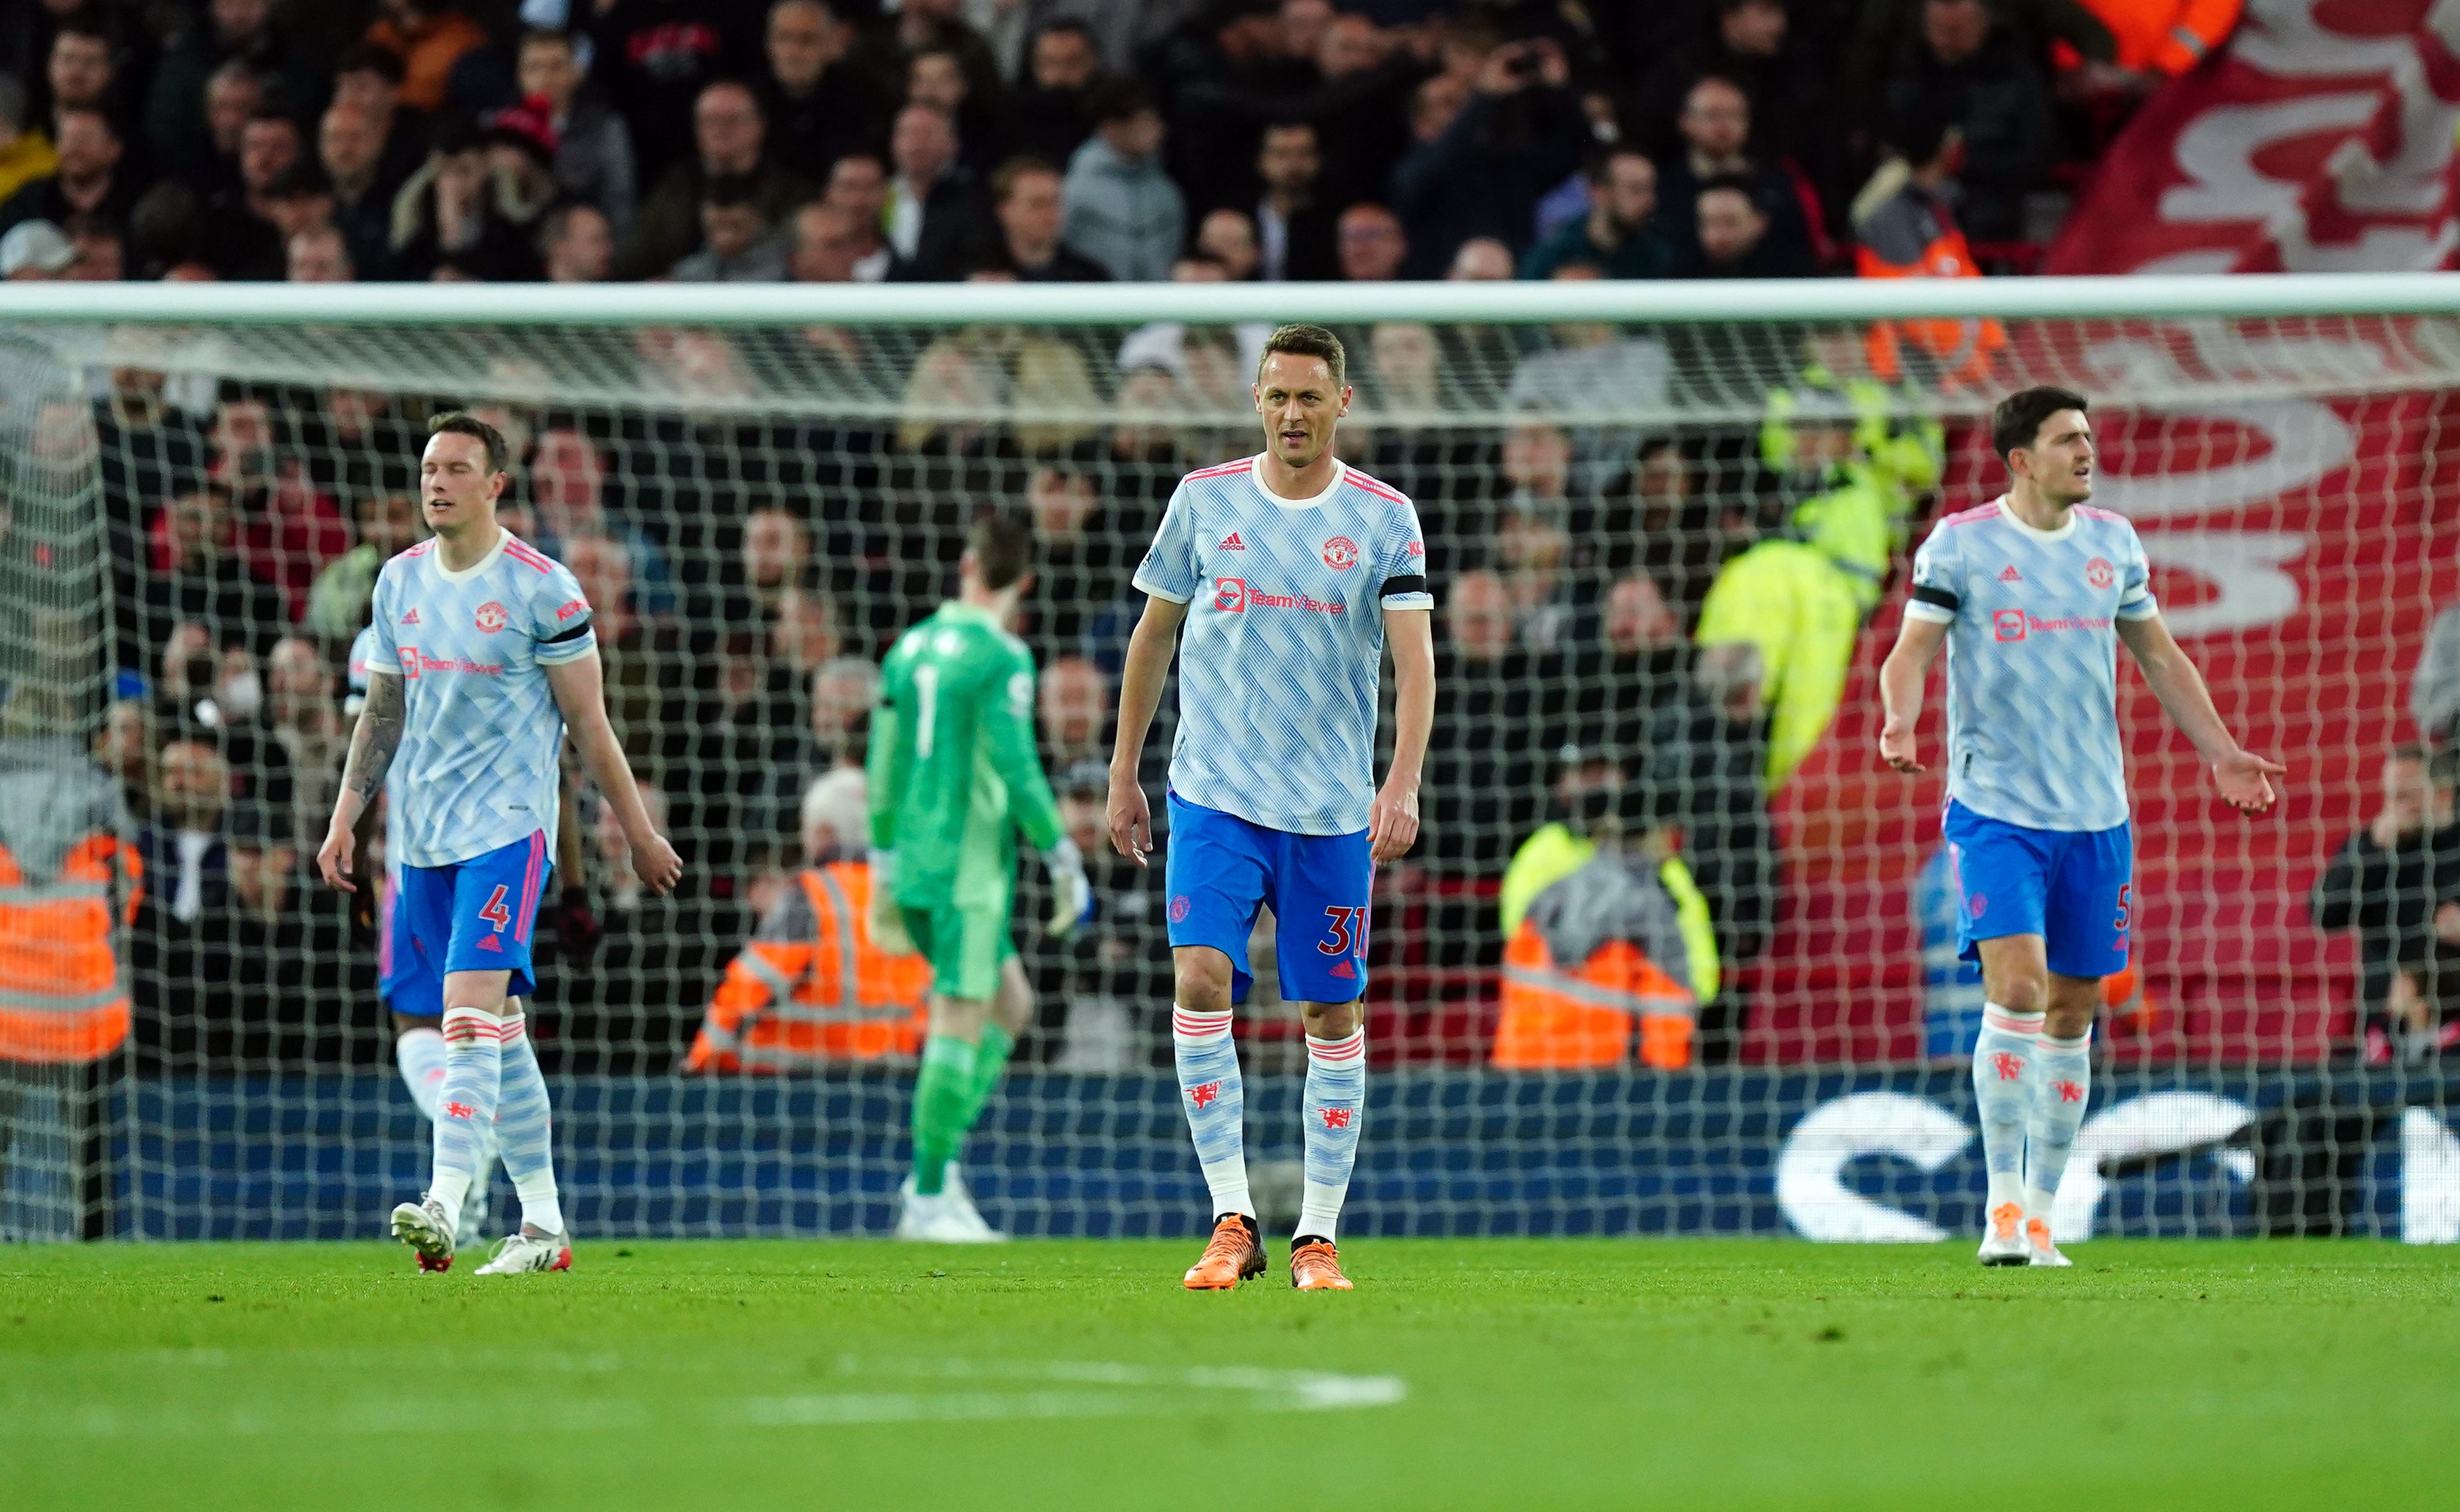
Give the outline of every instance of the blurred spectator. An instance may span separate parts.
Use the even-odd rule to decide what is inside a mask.
[[[211,938],[229,908],[229,868],[223,820],[228,804],[229,772],[214,742],[201,735],[180,735],[166,742],[159,755],[152,824],[139,836],[146,884],[137,935],[174,950]],[[217,979],[193,969],[163,973],[173,980]]]
[[[812,730],[821,762],[828,766],[859,768],[865,762],[869,715],[879,702],[880,673],[877,664],[857,656],[837,656],[822,663],[812,675],[811,709]]]
[[[1817,270],[1808,252],[1792,242],[1772,236],[1771,220],[1746,179],[1719,178],[1703,183],[1697,192],[1693,216],[1695,240],[1692,250],[1679,264],[1684,277],[1719,279],[1800,278],[1813,277]]]
[[[47,133],[31,119],[29,103],[23,84],[12,75],[0,73],[0,204],[4,204],[31,180],[48,178],[58,170],[58,159]]]
[[[1375,282],[1399,278],[1408,259],[1409,244],[1399,219],[1384,206],[1373,203],[1355,203],[1344,211],[1338,220],[1337,249],[1340,277],[1347,281]]]
[[[55,118],[57,169],[52,175],[28,178],[0,207],[0,232],[28,220],[48,220],[57,227],[77,214],[96,215],[124,225],[143,187],[121,170],[123,148],[117,129],[102,112],[79,108],[63,112]]]
[[[1957,123],[1964,157],[1957,178],[1962,190],[1962,220],[1972,236],[1985,242],[2016,240],[2024,235],[2024,197],[2045,181],[2054,144],[2049,94],[2041,68],[2028,56],[2012,29],[1996,23],[1982,0],[1924,0],[1919,38],[1894,69],[1886,96],[1891,116],[1899,118],[1931,114]]]
[[[958,141],[953,122],[945,113],[932,106],[911,105],[898,113],[889,149],[893,167],[884,221],[887,240],[897,258],[890,278],[908,281],[938,282],[959,278],[991,234],[992,216],[981,184],[958,160]]]
[[[1591,136],[1579,100],[1567,87],[1570,72],[1561,49],[1551,40],[1505,43],[1485,54],[1469,88],[1452,74],[1440,74],[1421,85],[1412,109],[1412,131],[1419,142],[1392,172],[1392,204],[1406,226],[1410,248],[1408,275],[1427,278],[1449,266],[1463,242],[1492,236],[1515,256],[1532,241],[1538,198],[1577,169]]]
[[[267,712],[272,729],[283,747],[292,775],[294,810],[290,848],[310,854],[322,841],[353,730],[342,718],[330,664],[313,641],[294,635],[279,640],[266,663]]]
[[[87,14],[73,13],[55,30],[45,69],[53,118],[71,110],[96,110],[111,118],[125,141],[128,137],[134,116],[117,87],[114,40],[97,20]]]
[[[1856,273],[1863,278],[1971,278],[1983,275],[1951,210],[1963,149],[1957,127],[1940,113],[1918,113],[1898,122],[1889,140],[1892,155],[1854,202],[1853,222],[1858,244]],[[1984,379],[2008,338],[1998,320],[1941,320],[1874,323],[1868,340],[1871,368],[1879,378],[1893,382],[1906,374],[1908,358],[1917,365],[1919,379],[1974,383]]]
[[[241,130],[238,182],[209,200],[203,209],[204,259],[224,280],[273,281],[285,277],[286,237],[272,202],[276,187],[302,160],[302,139],[295,120],[266,111],[248,120]]]
[[[318,154],[332,198],[334,223],[350,247],[352,264],[365,276],[375,277],[389,272],[393,194],[382,181],[380,158],[385,144],[375,116],[362,106],[337,102],[327,111],[318,129]]]
[[[1510,281],[1513,276],[1513,253],[1511,247],[1497,238],[1476,237],[1461,242],[1444,277],[1451,281]]]
[[[1900,60],[1922,41],[1929,0],[1862,0],[1850,47],[1837,76],[1843,81],[1849,118],[1859,124],[1877,124],[1884,120],[1888,86]],[[1991,19],[2011,33],[2025,55],[2039,58],[2054,41],[2100,69],[2115,66],[2116,41],[2087,0],[1987,0]]]
[[[661,275],[701,245],[700,209],[710,179],[742,175],[753,180],[753,200],[762,220],[771,226],[783,225],[795,208],[814,196],[813,185],[771,160],[765,150],[766,125],[758,103],[749,87],[727,80],[708,86],[692,107],[693,155],[666,173],[646,200],[623,245],[616,271],[619,278],[635,279]]]
[[[1111,712],[1109,684],[1092,662],[1080,657],[1058,657],[1042,670],[1039,687],[1037,723],[1046,770],[1063,771],[1075,764],[1107,762],[1110,753],[1107,742]]]
[[[615,249],[614,231],[606,217],[592,204],[578,201],[551,208],[541,220],[540,243],[545,279],[550,283],[582,284],[605,282],[611,275]]]
[[[1876,578],[1855,557],[1867,543],[1849,512],[1840,511],[1812,521],[1807,539],[1779,537],[1762,540],[1724,565],[1704,603],[1695,638],[1701,646],[1749,645],[1757,652],[1760,699],[1770,712],[1767,788],[1771,794],[1781,789],[1821,739],[1838,709],[1867,599],[1876,596]]]
[[[1169,173],[1194,204],[1237,203],[1255,192],[1252,171],[1259,125],[1276,114],[1275,103],[1304,92],[1313,82],[1308,65],[1285,55],[1277,6],[1266,0],[1212,0],[1140,56],[1138,73],[1150,85],[1167,118]]]
[[[274,0],[214,0],[206,6],[190,8],[156,64],[144,108],[143,136],[154,160],[202,198],[229,185],[236,171],[237,127],[265,104],[295,113],[313,108],[325,85],[286,29],[273,25]]]
[[[2230,36],[2244,8],[2244,0],[2077,0],[2110,32],[2115,50],[2114,68],[2095,75],[2095,85],[2139,96],[2194,67]]]
[[[1765,221],[1762,235],[1775,243],[1774,258],[1785,266],[1813,266],[1819,251],[1809,217],[1817,204],[1803,180],[1752,150],[1752,121],[1749,95],[1731,79],[1710,75],[1692,84],[1678,120],[1683,148],[1660,164],[1659,203],[1679,263],[1707,250],[1699,223],[1700,197],[1712,184],[1739,187]]]
[[[2443,1021],[2460,1007],[2460,815],[2455,815],[2454,788],[2460,769],[2451,753],[2406,744],[2390,750],[2384,765],[2381,807],[2365,827],[2347,835],[2314,886],[2309,908],[2317,927],[2325,931],[2358,930],[2360,962],[2357,1027],[2364,1059],[2371,1064],[2449,1049]]]
[[[784,236],[763,220],[757,203],[755,181],[748,176],[729,175],[707,180],[701,207],[702,249],[675,262],[668,276],[680,282],[766,283],[782,281],[787,275],[788,242]]]
[[[74,260],[65,273],[68,280],[90,282],[117,282],[126,277],[126,252],[124,237],[116,224],[95,215],[81,215],[73,218],[64,229],[74,253]]]
[[[1670,833],[1653,819],[1644,785],[1631,783],[1619,751],[1568,746],[1557,756],[1552,818],[1518,848],[1504,877],[1499,914],[1507,943],[1492,1062],[1498,1067],[1530,1070],[1601,1067],[1637,1061],[1661,1070],[1691,1065],[1699,1007],[1719,992],[1719,971],[1707,910]]]
[[[1505,391],[1506,406],[1515,410],[1577,410],[1586,407],[1582,395],[1611,392],[1629,405],[1651,410],[1670,404],[1671,360],[1664,343],[1654,335],[1625,335],[1622,328],[1609,322],[1562,322],[1549,327],[1553,349],[1531,354],[1515,368]],[[1625,471],[1640,438],[1632,427],[1589,425],[1571,430],[1572,492],[1587,503]],[[1568,262],[1555,269],[1554,281],[1593,281],[1600,276],[1595,264]]]
[[[329,226],[305,228],[291,237],[286,245],[286,281],[293,283],[330,283],[352,282],[355,278],[347,244],[340,233]]]
[[[1431,741],[1426,785],[1429,800],[1449,821],[1431,831],[1426,844],[1428,865],[1440,872],[1499,878],[1514,836],[1527,830],[1536,808],[1538,721],[1531,718],[1531,689],[1550,680],[1554,663],[1518,647],[1511,599],[1500,577],[1478,568],[1454,578],[1444,599],[1437,654],[1439,685],[1445,688],[1445,717],[1438,721]]]
[[[1766,800],[1767,742],[1756,650],[1746,643],[1700,647],[1672,697],[1659,706],[1649,727],[1647,771],[1658,815],[1683,828],[1687,863],[1708,906],[1720,951],[1727,961],[1749,962],[1765,951],[1777,918],[1782,878],[1779,852]],[[1728,1058],[1742,1022],[1737,994],[1727,990],[1702,1013],[1704,1053],[1710,1061]]]
[[[811,679],[824,665],[840,657],[842,637],[835,602],[825,594],[807,588],[788,588],[779,593],[771,622],[768,650],[774,675],[780,670],[795,683],[795,693],[799,698],[807,695]]]
[[[370,47],[397,55],[403,63],[402,102],[413,109],[433,113],[445,107],[453,66],[464,53],[486,45],[486,32],[475,22],[461,14],[452,0],[381,0],[382,14],[371,27],[365,39]]]
[[[762,914],[759,926],[717,989],[682,1068],[689,1072],[775,1072],[919,1054],[926,1023],[931,972],[927,962],[916,955],[888,956],[871,941],[868,902],[875,879],[869,866],[870,840],[863,773],[837,769],[812,783],[800,806],[803,866]]]
[[[991,265],[1004,267],[1027,283],[1099,282],[1111,279],[1107,268],[1065,244],[1061,238],[1064,178],[1049,163],[1037,158],[1017,158],[1005,164],[991,181],[1002,246]]]
[[[416,497],[405,490],[371,490],[360,494],[354,513],[356,544],[331,560],[318,574],[310,589],[303,627],[332,644],[345,643],[366,624],[374,582],[384,563],[426,535]]]
[[[157,644],[174,620],[200,622],[215,637],[235,637],[269,648],[287,618],[280,590],[250,571],[238,555],[238,528],[227,494],[217,488],[199,489],[174,498],[164,509],[166,551],[162,565],[146,582],[143,597]]]
[[[697,103],[710,83],[750,73],[753,21],[748,6],[735,0],[619,0],[597,8],[590,27],[593,82],[625,122],[642,184],[657,185],[680,160],[689,160]],[[661,268],[690,248],[686,245],[654,264]]]
[[[760,81],[761,103],[770,124],[770,148],[783,167],[814,183],[826,181],[836,161],[846,152],[879,146],[887,104],[871,76],[848,58],[855,35],[844,20],[825,0],[781,0],[769,10],[764,36],[766,74]]]
[[[1320,192],[1322,162],[1315,127],[1302,120],[1270,123],[1263,132],[1256,168],[1262,186],[1255,219],[1260,243],[1260,277],[1266,282],[1330,280],[1336,272],[1335,221],[1337,207],[1326,202]]]
[[[381,144],[376,159],[376,183],[388,197],[395,194],[427,159],[436,123],[435,116],[402,102],[403,71],[400,58],[392,52],[362,45],[345,52],[336,68],[331,104],[364,112]]]
[[[151,817],[154,782],[154,726],[151,712],[143,700],[123,697],[116,699],[106,708],[103,722],[95,734],[92,752],[95,763],[115,784],[128,816],[141,823]]]
[[[1090,916],[1065,943],[1046,946],[1049,968],[1035,982],[1063,1017],[1062,1043],[1050,1065],[1055,1070],[1092,1073],[1132,1071],[1144,1065],[1146,1048],[1167,1038],[1158,1032],[1157,983],[1168,975],[1168,947],[1148,871],[1115,852],[1106,842],[1103,818],[1107,793],[1107,762],[1082,765],[1059,772],[1054,784],[1064,829],[1084,852],[1093,895]]]
[[[1654,156],[1666,157],[1684,148],[1677,121],[1693,83],[1710,75],[1729,80],[1742,89],[1750,111],[1752,150],[1771,159],[1804,156],[1828,160],[1818,149],[1823,140],[1841,137],[1827,64],[1793,27],[1783,0],[1716,0],[1695,42],[1659,59],[1643,79],[1632,113],[1639,144]]]
[[[406,182],[394,201],[390,261],[395,277],[425,282],[448,264],[473,277],[490,281],[528,281],[540,276],[538,253],[519,213],[529,207],[514,205],[489,162],[485,138],[473,123],[456,117],[439,126],[428,163]]]
[[[631,140],[620,116],[587,83],[574,34],[564,32],[532,30],[521,34],[518,55],[519,92],[544,117],[545,138],[554,140],[553,173],[560,193],[596,207],[618,235],[628,227],[639,195]]]
[[[746,598],[728,618],[770,621],[777,618],[784,594],[806,585],[811,566],[810,531],[798,517],[782,508],[769,507],[752,511],[743,521],[737,558]]]
[[[208,478],[226,494],[240,523],[239,551],[252,571],[282,589],[292,609],[302,611],[317,570],[349,548],[348,531],[335,502],[313,487],[298,455],[281,452],[268,403],[250,394],[233,393],[219,404],[208,435]]]
[[[1616,578],[1605,591],[1595,618],[1580,627],[1581,642],[1567,661],[1571,693],[1555,744],[1638,753],[1648,749],[1651,722],[1657,710],[1687,696],[1688,649],[1684,640],[1680,623],[1654,581],[1643,573]]]
[[[795,216],[789,260],[789,278],[801,283],[846,283],[855,281],[857,265],[867,240],[861,227],[848,212],[823,201],[803,206]]]
[[[1571,543],[1560,489],[1568,461],[1568,445],[1559,430],[1552,427],[1521,427],[1507,444],[1507,456],[1539,444],[1553,450],[1546,463],[1553,471],[1543,486],[1553,489],[1551,495],[1520,491],[1507,503],[1493,544],[1494,560],[1502,577],[1518,643],[1534,651],[1550,652],[1565,647],[1579,604],[1578,587],[1570,569]]]
[[[1242,211],[1226,207],[1208,212],[1199,224],[1195,241],[1195,250],[1218,262],[1226,282],[1245,282],[1258,277],[1262,260],[1255,220]]]
[[[853,153],[840,158],[831,171],[823,202],[844,214],[857,241],[850,267],[854,281],[871,283],[884,282],[894,268],[895,255],[884,236],[884,220],[888,190],[888,174],[885,159],[871,153]]]
[[[1053,164],[1067,163],[1094,129],[1090,96],[1102,76],[1100,56],[1093,33],[1081,20],[1065,16],[1045,22],[1033,35],[1027,79],[1007,92],[1002,103],[995,133],[1001,158],[1029,155]]]
[[[539,433],[521,473],[528,499],[538,510],[538,534],[533,543],[551,557],[562,558],[566,544],[592,537],[610,540],[624,559],[623,584],[628,609],[662,620],[675,611],[676,594],[666,554],[635,521],[616,516],[607,504],[607,464],[597,445],[579,429],[563,424]]]
[[[1538,242],[1520,261],[1519,275],[1526,279],[1547,279],[1567,262],[1593,263],[1605,278],[1646,279],[1669,277],[1674,270],[1674,247],[1655,219],[1657,172],[1650,159],[1633,147],[1607,147],[1593,153],[1585,168],[1588,212]]]
[[[1410,96],[1426,68],[1362,11],[1343,10],[1332,16],[1324,29],[1314,58],[1321,83],[1309,101],[1307,115],[1316,124],[1324,163],[1320,195],[1335,209],[1385,197],[1393,168],[1410,149]]]
[[[912,55],[902,104],[935,109],[947,118],[954,129],[958,143],[957,161],[979,178],[986,178],[995,165],[993,136],[986,109],[973,95],[956,53],[941,49],[927,49]]]
[[[916,55],[927,52],[949,52],[958,59],[970,94],[979,100],[996,97],[1000,85],[1000,67],[981,34],[960,18],[961,0],[901,0],[894,11],[872,23],[859,37],[853,54],[856,64],[869,74],[880,98],[901,99]]]
[[[676,675],[665,638],[636,613],[631,564],[623,545],[601,535],[588,534],[563,540],[555,554],[574,575],[592,608],[602,659],[610,721],[628,758],[641,770],[658,752],[666,727],[665,707]]]
[[[1162,169],[1159,157],[1164,136],[1162,117],[1140,84],[1115,79],[1096,89],[1091,104],[1096,129],[1071,161],[1065,183],[1064,239],[1124,281],[1163,281],[1183,242],[1186,212],[1182,191]]]

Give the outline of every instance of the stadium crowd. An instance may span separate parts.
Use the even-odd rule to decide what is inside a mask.
[[[2149,53],[2119,0],[1918,0],[1576,7],[1393,0],[913,0],[880,14],[861,0],[317,4],[123,5],[32,0],[0,27],[0,272],[11,278],[812,281],[1736,277],[2021,270],[2056,216],[2062,177],[2181,58]],[[1242,389],[1244,337],[1147,326],[1117,346],[977,329],[887,357],[838,331],[807,331],[799,362],[884,382],[908,402],[890,421],[767,419],[531,402],[477,406],[514,442],[513,529],[571,567],[596,606],[614,722],[689,864],[676,897],[641,890],[585,792],[548,931],[593,968],[550,975],[560,1062],[573,1070],[664,1070],[680,1060],[730,959],[786,896],[795,867],[860,850],[849,790],[886,644],[949,590],[966,522],[985,506],[1027,512],[1041,554],[1022,629],[1041,666],[1039,735],[1097,892],[1093,927],[1035,956],[1049,1030],[1024,1053],[1091,1069],[1147,1062],[1170,980],[1152,874],[1107,859],[1099,815],[1131,570],[1183,472],[1252,450],[1251,431],[1190,416]],[[1940,476],[1941,434],[1904,391],[1958,383],[1990,356],[1988,325],[1807,339],[1783,356],[1760,424],[1656,432],[1553,424],[1541,412],[1600,385],[1664,388],[1696,365],[1660,341],[1580,326],[1489,350],[1492,335],[1395,323],[1345,331],[1363,402],[1342,455],[1413,496],[1428,532],[1445,711],[1428,767],[1430,834],[1378,905],[1377,998],[1410,1015],[1378,1054],[1486,1059],[1494,977],[1534,895],[1620,852],[1680,916],[1704,1060],[1731,1055],[1742,1007],[1729,971],[1767,944],[1779,885],[1766,806],[1833,717],[1859,624]],[[113,533],[118,698],[94,748],[140,822],[147,884],[133,946],[141,1044],[170,1061],[251,1064],[371,1053],[344,1028],[368,997],[369,932],[308,880],[349,733],[343,664],[380,563],[422,535],[413,472],[427,414],[464,396],[191,382],[128,363],[82,414],[38,428],[38,443],[97,463]],[[723,339],[670,333],[642,347],[642,368],[683,390],[747,381]],[[1002,420],[1014,393],[1084,398],[1082,422]],[[1485,405],[1493,424],[1418,426],[1410,417]],[[1461,373],[1497,374],[1502,405],[1459,390]],[[2194,8],[2214,41],[2236,15]],[[1145,753],[1157,786],[1168,730]]]

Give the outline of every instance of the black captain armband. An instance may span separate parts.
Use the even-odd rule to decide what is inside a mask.
[[[1961,601],[1957,595],[1940,588],[1924,584],[1915,584],[1910,591],[1910,598],[1953,613],[1959,609]]]
[[[541,644],[553,645],[572,640],[591,631],[594,620],[592,617],[541,640]]]
[[[1402,595],[1427,592],[1427,580],[1423,575],[1406,575],[1388,578],[1380,588],[1379,598]]]

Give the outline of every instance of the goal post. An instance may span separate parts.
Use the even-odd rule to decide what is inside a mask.
[[[811,834],[858,828],[859,761],[879,656],[952,589],[965,526],[987,507],[1029,514],[1041,556],[1020,630],[1040,663],[1038,727],[1051,779],[1085,826],[1135,598],[1128,583],[1179,474],[1257,450],[1246,384],[1272,324],[1319,321],[1344,336],[1355,398],[1340,454],[1414,498],[1426,528],[1443,682],[1418,850],[1379,876],[1369,951],[1370,1105],[1350,1211],[1357,1233],[1792,1232],[1832,1239],[1927,1238],[1977,1224],[1982,1182],[1965,1070],[1979,991],[1955,956],[1934,776],[1906,781],[1877,762],[1876,666],[1898,624],[1907,554],[1932,521],[2004,487],[1983,422],[2004,391],[2053,381],[2089,395],[2102,459],[2094,500],[2138,526],[2166,612],[2242,740],[2292,766],[2282,808],[2260,821],[2227,812],[2135,674],[2120,675],[2136,830],[2132,959],[2097,1034],[2093,1107],[2060,1201],[2066,1233],[2354,1232],[2460,1240],[2460,1144],[2451,1144],[2460,951],[2426,918],[2363,963],[2358,931],[2323,929],[2307,895],[2343,841],[2374,822],[2394,748],[2460,722],[2460,631],[2442,675],[2413,678],[2438,613],[2460,598],[2453,550],[2460,280],[2377,275],[1716,284],[715,286],[27,284],[0,288],[11,571],[42,590],[54,631],[0,644],[11,688],[58,688],[51,734],[125,796],[125,838],[152,866],[115,939],[136,1022],[101,1076],[92,1184],[3,1106],[10,1215],[84,1182],[100,1221],[1,1218],[13,1235],[360,1236],[424,1178],[428,1135],[394,1075],[371,933],[311,872],[342,740],[343,662],[381,556],[415,537],[414,460],[430,414],[475,408],[513,440],[515,527],[573,567],[598,610],[618,733],[689,866],[676,899],[643,895],[588,785],[578,783],[584,900],[604,932],[585,964],[549,923],[533,1022],[554,1091],[564,1206],[584,1234],[884,1232],[903,1163],[911,1065],[896,1034],[761,1062],[702,1037],[731,964],[796,887]],[[1073,943],[1024,941],[1040,1015],[966,1152],[967,1180],[992,1221],[1024,1234],[1193,1233],[1207,1215],[1168,1069],[1169,964],[1159,879],[1096,860],[1097,916]],[[1537,1034],[1506,1002],[1531,898],[1576,877],[1600,837],[1678,922],[1690,1009]],[[1300,1030],[1271,986],[1278,922],[1257,937],[1259,993],[1241,1020],[1259,1193],[1295,1207]],[[1741,585],[1746,553],[1801,547],[1830,618]],[[1157,802],[1171,725],[1167,710],[1144,761]],[[1922,738],[1942,738],[1936,677]]]

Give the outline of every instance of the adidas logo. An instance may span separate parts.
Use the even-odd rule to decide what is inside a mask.
[[[417,610],[414,607],[400,618],[399,623],[406,625],[415,625],[421,623]]]
[[[1355,979],[1356,974],[1350,962],[1346,959],[1331,968],[1329,975],[1334,977],[1344,979]]]
[[[501,952],[501,947],[493,934],[479,936],[476,948],[483,951],[496,952]]]
[[[2011,563],[2004,568],[1999,576],[1999,580],[2004,582],[2015,582],[2023,580],[2021,575]]]
[[[1241,536],[1237,532],[1233,532],[1220,542],[1218,549],[1225,551],[1239,551],[1242,552],[1246,549]]]

